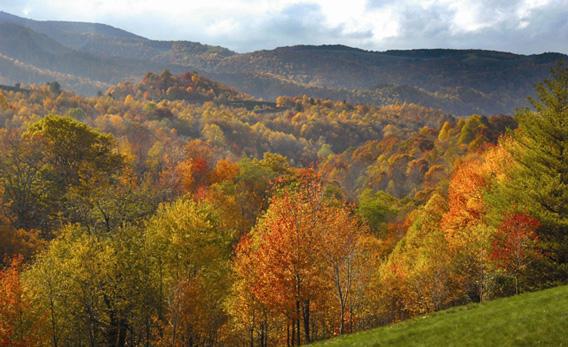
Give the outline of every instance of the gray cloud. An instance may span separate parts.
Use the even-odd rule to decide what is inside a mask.
[[[107,23],[151,38],[166,39],[183,39],[221,45],[240,51],[246,51],[287,45],[337,43],[375,50],[421,48],[474,48],[504,50],[522,53],[537,53],[545,51],[568,52],[568,0],[431,0],[426,2],[417,0],[354,0],[348,5],[340,0],[305,0],[301,1],[283,0],[234,0],[230,3],[219,0],[198,1],[102,0],[55,0],[48,2],[40,0],[0,0],[0,9],[18,15],[41,19],[89,20]]]
[[[478,16],[482,21],[493,22],[492,24],[470,32],[462,32],[456,33],[452,31],[451,24],[446,20],[452,16],[452,11],[442,7],[434,7],[425,15],[407,9],[402,24],[404,29],[399,37],[389,40],[385,44],[407,48],[423,46],[430,47],[483,48],[528,53],[547,51],[555,51],[568,52],[568,7],[566,3],[560,2],[532,10],[524,16],[519,16],[520,8],[509,1],[481,1],[481,10]]]
[[[249,49],[266,49],[286,45],[309,44],[323,44],[340,43],[346,40],[366,40],[371,38],[372,34],[369,30],[365,31],[351,32],[345,32],[344,25],[340,24],[331,26],[321,25],[326,19],[319,4],[310,3],[300,3],[290,5],[285,7],[280,11],[267,18],[249,22],[245,25],[245,29],[237,39],[240,45],[244,45]]]

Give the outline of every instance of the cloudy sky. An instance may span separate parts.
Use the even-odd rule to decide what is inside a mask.
[[[0,9],[10,13],[35,19],[90,21],[106,23],[154,39],[171,39],[196,41],[224,46],[240,52],[298,44],[341,44],[374,50],[421,48],[476,48],[502,50],[520,53],[537,53],[548,51],[568,53],[568,0],[344,0],[103,0],[0,0]]]

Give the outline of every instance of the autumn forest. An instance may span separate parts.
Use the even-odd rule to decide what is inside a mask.
[[[496,115],[453,116],[440,110],[402,101],[386,105],[359,104],[308,96],[279,96],[273,102],[260,100],[196,73],[147,73],[141,81],[116,83],[96,96],[80,96],[53,82],[0,88],[0,346],[296,346],[389,324],[452,307],[567,284],[568,274],[568,67],[559,63],[537,87],[528,107],[519,109],[514,116]]]

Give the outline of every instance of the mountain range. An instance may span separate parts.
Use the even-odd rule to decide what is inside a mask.
[[[486,114],[511,113],[517,108],[527,105],[526,96],[531,95],[535,83],[547,77],[551,67],[561,60],[568,61],[568,56],[558,53],[523,55],[495,51],[436,49],[370,51],[339,45],[307,46],[303,45],[244,53],[238,53],[222,47],[186,41],[155,41],[105,24],[55,21],[38,21],[0,12],[0,84],[59,82],[63,87],[85,95],[92,95],[102,92],[121,81],[138,81],[148,72],[159,72],[167,69],[174,73],[195,72],[259,99],[271,100],[280,95],[288,96],[303,95],[379,105],[401,102],[417,103],[457,115],[476,113]]]

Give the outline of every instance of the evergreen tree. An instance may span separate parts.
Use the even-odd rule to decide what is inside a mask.
[[[568,278],[568,136],[568,69],[566,65],[560,64],[552,69],[551,78],[536,86],[537,99],[530,98],[533,110],[528,109],[518,112],[516,116],[518,127],[512,134],[512,141],[502,141],[514,160],[510,176],[496,191],[493,197],[498,206],[498,213],[503,216],[504,208],[527,212],[540,220],[539,236],[543,243],[548,265],[553,267],[553,271],[540,271],[553,275],[548,280],[562,280]]]

